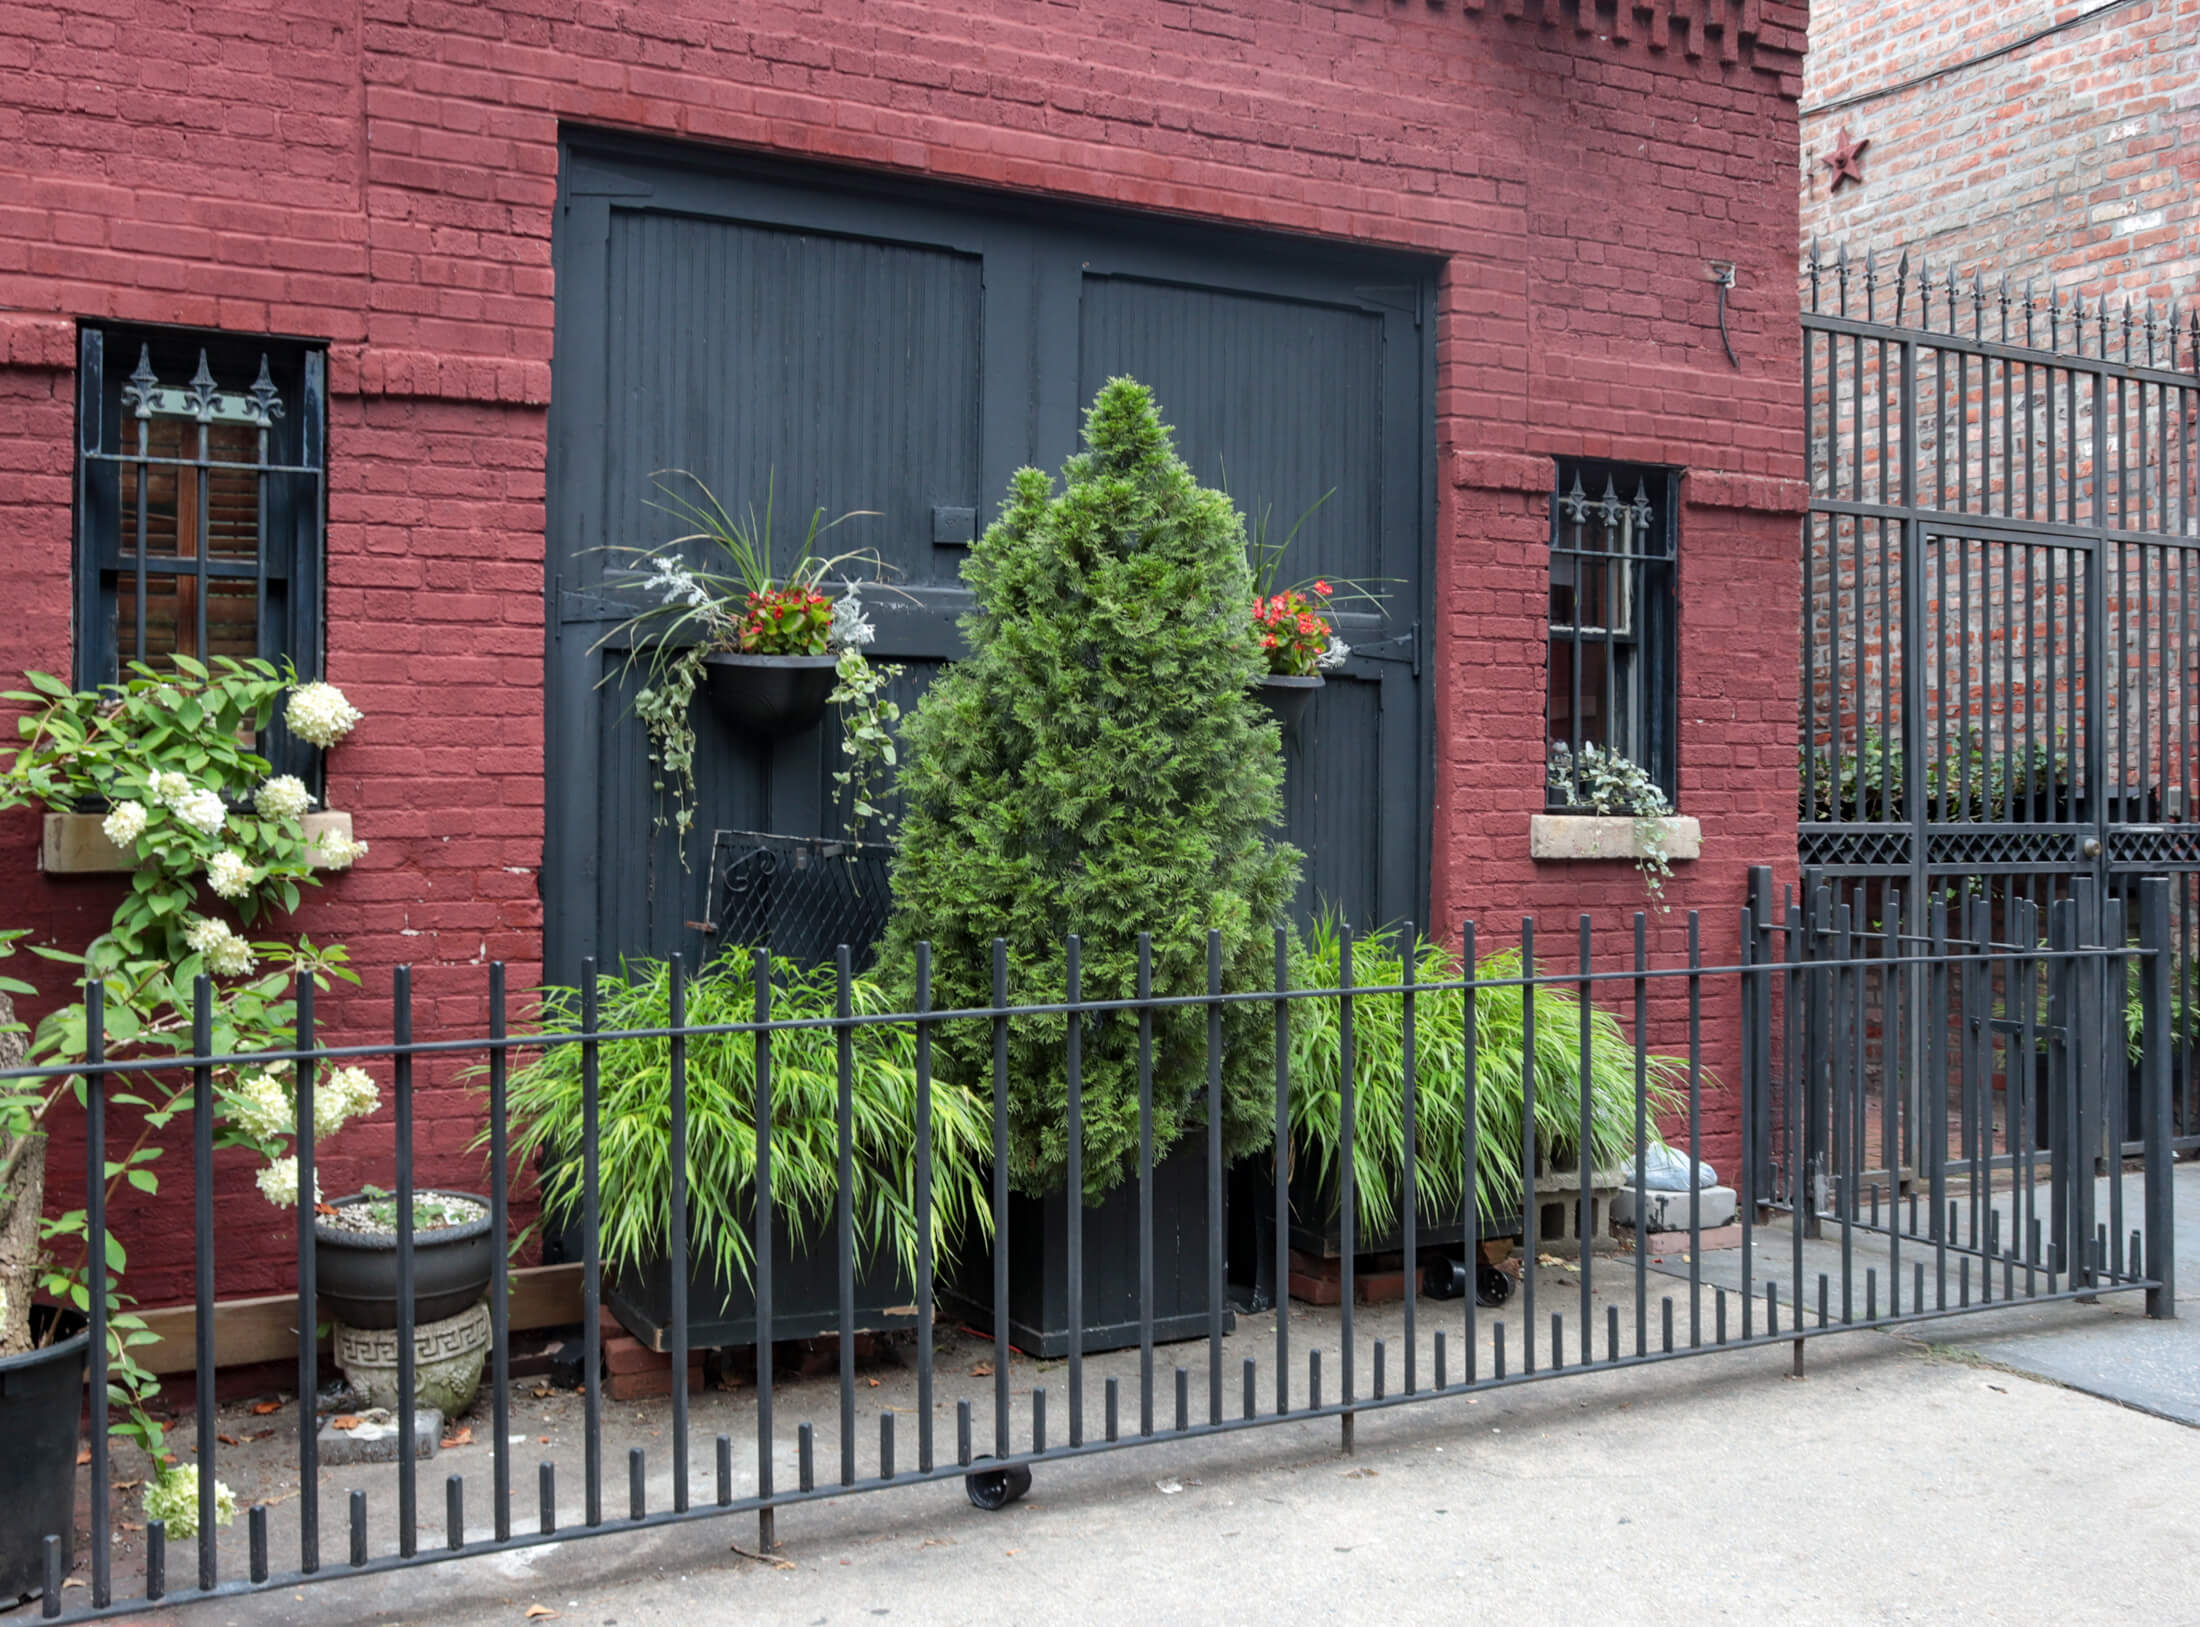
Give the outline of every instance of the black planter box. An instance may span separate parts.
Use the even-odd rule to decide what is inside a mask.
[[[1317,1176],[1312,1158],[1297,1158],[1294,1163],[1290,1186],[1290,1246],[1301,1253],[1329,1259],[1341,1256],[1343,1242],[1336,1166]],[[1467,1240],[1458,1202],[1447,1202],[1441,1212],[1431,1208],[1425,1197],[1418,1207],[1416,1243],[1421,1247],[1457,1247]],[[1376,1234],[1355,1226],[1354,1255],[1396,1252],[1404,1248],[1403,1192],[1391,1193],[1392,1225]],[[1476,1239],[1520,1236],[1522,1228],[1517,1217],[1480,1221]],[[1264,1185],[1270,1231],[1273,1225],[1273,1178],[1271,1170]]]
[[[1228,1233],[1209,1234],[1205,1136],[1188,1136],[1154,1167],[1153,1178],[1154,1337],[1158,1343],[1205,1337],[1209,1330],[1208,1265],[1210,1250],[1222,1248]],[[1007,1323],[1010,1343],[1028,1355],[1052,1359],[1069,1353],[1067,1203],[1059,1193],[1044,1200],[1013,1196],[1010,1201]],[[1140,1342],[1139,1229],[1138,1182],[1132,1178],[1083,1211],[1083,1352],[1087,1354],[1136,1347]],[[942,1299],[988,1333],[994,1328],[993,1261],[990,1251],[972,1247],[942,1291]],[[1225,1308],[1224,1331],[1235,1324]]]
[[[772,1259],[772,1339],[812,1338],[839,1332],[837,1222],[828,1219],[809,1228],[799,1248],[783,1223],[774,1229]],[[689,1349],[755,1344],[757,1337],[756,1302],[751,1280],[737,1271],[730,1282],[706,1258],[691,1258],[688,1293]],[[618,1320],[649,1348],[662,1352],[670,1349],[672,1269],[670,1259],[656,1258],[633,1270],[605,1270],[604,1300]],[[890,1252],[856,1261],[853,1332],[877,1332],[916,1326],[916,1293]],[[570,1241],[578,1258],[578,1236]]]

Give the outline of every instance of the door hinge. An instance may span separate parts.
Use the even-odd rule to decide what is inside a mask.
[[[1354,646],[1351,652],[1354,657],[1368,660],[1410,663],[1412,675],[1417,679],[1421,674],[1421,655],[1418,635],[1419,623],[1414,621],[1403,635],[1374,643]]]

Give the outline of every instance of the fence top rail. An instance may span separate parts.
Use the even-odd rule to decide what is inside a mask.
[[[2040,287],[2032,276],[2015,285],[2006,274],[1990,279],[1976,268],[1965,278],[1951,260],[1936,270],[1922,254],[1913,266],[1909,252],[1866,249],[1853,256],[1845,242],[1831,249],[1814,239],[1799,269],[1806,319],[1839,319],[1968,343],[1996,343],[2063,360],[2200,375],[2200,307],[2142,301]]]
[[[1282,1006],[1312,1000],[1412,995],[1421,997],[1527,988],[1578,992],[1594,985],[1773,977],[1848,970],[1869,971],[1930,962],[1937,966],[2014,964],[2030,966],[2057,961],[2142,961],[2158,952],[2144,945],[2067,947],[1977,945],[1912,937],[1901,940],[1918,952],[1898,955],[1875,953],[1710,965],[1634,965],[1603,969],[1581,967],[1500,977],[1460,976],[1439,980],[1207,992],[1137,998],[1060,1000],[1000,1005],[634,1028],[596,1028],[468,1036],[456,1039],[373,1042],[264,1051],[88,1060],[0,1069],[0,1084],[57,1080],[78,1075],[147,1075],[199,1069],[265,1068],[311,1061],[450,1055],[487,1056],[579,1045],[847,1030],[1059,1015],[1096,1016],[1237,1005]],[[1835,937],[1835,930],[1803,926],[1803,936]],[[1851,933],[1883,942],[1885,935]]]

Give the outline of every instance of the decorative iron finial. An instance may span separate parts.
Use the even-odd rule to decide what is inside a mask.
[[[1625,509],[1618,495],[1612,478],[1608,473],[1606,488],[1600,507],[1602,519],[1608,530],[1617,530],[1625,513]]]
[[[1849,278],[1847,245],[1844,240],[1838,251],[1835,269],[1838,301],[1838,315],[1848,316],[1848,298]]]
[[[2131,303],[2127,295],[2123,302],[2121,321],[2125,364],[2129,366],[2131,359],[2131,342],[2132,328]]]
[[[1972,287],[1972,297],[1974,321],[1973,339],[1982,337],[1983,321],[1983,313],[1986,301],[1986,292],[1982,272],[1975,270]]]
[[[1820,308],[1821,276],[1821,250],[1820,241],[1815,235],[1811,243],[1808,265],[1808,275],[1811,297],[1811,309],[1815,312]]]
[[[1653,518],[1652,507],[1647,495],[1646,483],[1638,478],[1638,491],[1632,506],[1632,517],[1638,534],[1646,536]]]
[[[2148,300],[2144,308],[2144,329],[2146,352],[2146,364],[2150,367],[2155,366],[2155,344],[2157,324],[2156,315],[2152,301]]]
[[[2024,284],[2023,303],[2023,311],[2025,343],[2028,347],[2033,344],[2034,334],[2033,322],[2035,305],[2034,286],[2034,278],[2028,275]]]
[[[2005,344],[2009,338],[2010,285],[2008,277],[2005,272],[2000,278],[1998,291],[2000,330],[2000,338]]]
[[[1867,321],[1876,320],[1875,303],[1877,282],[1876,255],[1874,251],[1866,249],[1864,261],[1864,283],[1866,308],[1865,317]]]
[[[217,393],[217,384],[210,370],[206,351],[202,349],[199,356],[198,369],[187,386],[193,416],[199,423],[206,424],[212,421]]]
[[[1588,501],[1577,469],[1571,489],[1562,500],[1562,509],[1567,520],[1576,525],[1583,523],[1587,517]]]
[[[1917,275],[1917,285],[1920,302],[1920,328],[1930,332],[1930,299],[1932,291],[1932,281],[1928,260],[1921,254]]]
[[[1904,318],[1909,270],[1909,256],[1906,248],[1900,256],[1896,270],[1896,304],[1894,316],[1895,324],[1900,325]]]
[[[149,344],[141,345],[141,354],[138,364],[121,393],[121,401],[138,419],[149,419],[152,415],[154,398],[159,386],[157,378],[150,365]]]
[[[263,353],[257,378],[248,392],[249,400],[248,410],[259,427],[265,428],[284,416],[285,409],[272,379],[267,355]]]

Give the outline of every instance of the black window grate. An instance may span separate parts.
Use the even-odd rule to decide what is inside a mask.
[[[1674,475],[1660,468],[1560,460],[1553,493],[1548,628],[1547,738],[1554,753],[1562,745],[1577,763],[1586,744],[1623,756],[1643,768],[1671,800],[1676,800],[1675,721]]]

